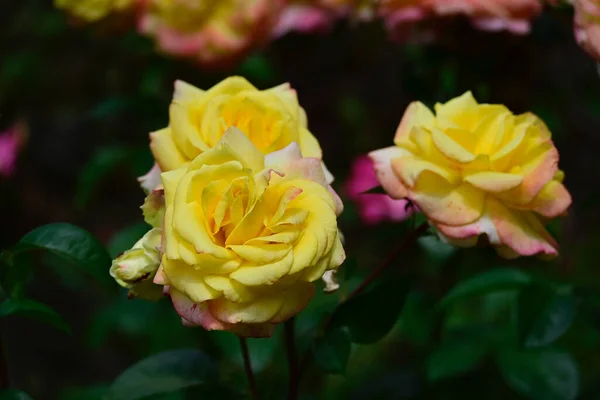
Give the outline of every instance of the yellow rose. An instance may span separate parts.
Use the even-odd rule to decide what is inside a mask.
[[[197,156],[217,145],[228,128],[234,126],[244,133],[264,155],[284,148],[294,142],[298,143],[304,157],[323,158],[318,141],[307,128],[307,120],[305,112],[298,103],[296,93],[287,83],[261,92],[242,77],[229,77],[205,92],[182,81],[176,81],[173,101],[170,107],[170,123],[169,127],[152,133],[150,146],[154,156],[162,171],[169,171],[186,165]]]
[[[114,260],[110,269],[110,275],[116,280],[118,284],[125,288],[130,289],[130,296],[135,297],[141,297],[150,300],[154,300],[159,299],[162,295],[162,288],[152,282],[160,263],[160,252],[162,231],[159,229],[152,229],[146,234],[134,245],[132,249],[128,250]]]
[[[266,156],[236,127],[227,130],[213,146],[182,167],[162,174],[166,208],[164,224],[165,253],[154,283],[168,285],[174,306],[186,324],[200,325],[209,330],[228,330],[244,336],[269,336],[274,325],[290,318],[306,306],[315,291],[313,282],[340,265],[345,257],[335,217],[342,209],[341,202],[326,181],[319,159],[303,157],[295,141],[283,149]]]
[[[551,139],[551,134],[544,123],[532,113],[513,115],[504,105],[478,104],[471,93],[467,93],[444,104],[435,104],[435,115],[420,102],[414,102],[408,107],[394,138],[395,146],[376,151],[371,154],[380,183],[393,198],[407,198],[414,202],[436,227],[440,234],[454,243],[462,245],[474,245],[480,235],[486,235],[490,243],[496,247],[501,255],[508,258],[520,255],[558,255],[557,244],[544,228],[545,220],[564,214],[571,202],[571,197],[561,182],[565,175],[558,168],[559,155]]]
[[[135,0],[55,0],[55,7],[69,11],[74,16],[89,21],[95,21],[103,18],[114,11],[123,11],[131,7]]]

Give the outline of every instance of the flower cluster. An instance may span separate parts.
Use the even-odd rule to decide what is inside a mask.
[[[409,198],[426,216],[437,229],[441,237],[457,245],[472,246],[483,236],[505,257],[512,258],[521,255],[557,256],[557,243],[544,227],[546,221],[565,213],[571,202],[571,197],[562,183],[565,174],[558,169],[559,154],[551,139],[551,134],[545,124],[536,116],[530,113],[515,115],[502,105],[479,104],[468,91],[463,95],[444,104],[436,104],[434,113],[420,102],[414,102],[408,108],[399,126],[394,139],[394,146],[372,152],[370,156],[374,161],[379,181],[390,196],[396,199]]]
[[[158,164],[140,180],[148,195],[142,207],[145,219],[154,228],[132,248],[113,262],[110,274],[133,295],[154,298],[159,287],[171,297],[174,307],[186,325],[197,325],[209,330],[229,330],[241,336],[270,336],[275,324],[285,321],[305,307],[312,297],[315,289],[313,282],[324,277],[331,286],[336,284],[331,279],[332,272],[344,261],[345,255],[337,225],[337,216],[342,212],[342,202],[329,184],[332,178],[324,167],[318,142],[308,130],[306,115],[298,103],[295,91],[286,84],[261,92],[243,78],[232,77],[205,91],[183,82],[177,82],[168,127],[151,134],[151,148]]]
[[[464,15],[471,19],[476,27],[488,30],[506,30],[520,35],[529,32],[529,21],[542,10],[541,0],[55,0],[56,6],[69,11],[73,16],[88,21],[95,21],[114,13],[130,12],[136,18],[138,31],[155,39],[159,49],[168,54],[189,58],[205,66],[218,66],[238,60],[245,54],[272,39],[277,38],[291,31],[302,32],[324,31],[330,28],[333,23],[343,18],[364,21],[377,17],[384,21],[391,34],[395,36],[409,29],[419,21]],[[596,0],[581,0],[581,2],[593,2]]]

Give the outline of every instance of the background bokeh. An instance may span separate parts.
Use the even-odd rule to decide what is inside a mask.
[[[151,42],[128,29],[127,23],[118,19],[99,26],[77,26],[45,0],[0,1],[0,132],[21,119],[29,125],[29,136],[12,177],[0,179],[0,248],[10,247],[35,226],[63,220],[86,228],[104,243],[113,257],[132,245],[146,229],[139,207],[145,197],[135,178],[149,170],[152,160],[148,147],[148,133],[166,126],[174,79],[182,79],[204,89],[233,74],[244,76],[261,89],[290,81],[308,115],[310,129],[321,142],[328,167],[336,177],[334,185],[343,195],[343,185],[356,156],[389,145],[407,103],[418,99],[431,106],[471,90],[480,102],[503,103],[516,112],[534,111],[550,126],[574,202],[568,216],[550,227],[562,246],[561,258],[548,264],[531,260],[501,261],[491,249],[459,251],[425,239],[397,259],[395,268],[415,270],[418,278],[394,330],[380,343],[355,347],[345,376],[325,376],[312,367],[301,386],[306,399],[518,399],[494,363],[484,357],[478,366],[456,377],[429,382],[424,376],[428,357],[445,339],[448,325],[465,327],[478,338],[501,331],[513,293],[508,291],[480,297],[449,312],[440,320],[434,304],[459,278],[493,266],[518,266],[595,290],[600,288],[598,267],[600,182],[600,79],[595,63],[578,48],[572,35],[572,14],[569,9],[545,11],[534,23],[531,35],[515,37],[505,33],[486,33],[474,30],[466,20],[445,21],[440,39],[429,45],[391,42],[379,22],[356,25],[342,21],[326,34],[288,34],[229,69],[205,71],[193,64],[157,55]],[[3,320],[1,328],[8,359],[12,384],[39,399],[100,399],[105,387],[133,362],[160,351],[196,346],[219,360],[218,372],[235,386],[246,385],[237,341],[233,335],[183,327],[168,301],[127,300],[126,293],[94,281],[49,257],[35,258],[35,275],[27,288],[28,295],[57,309],[73,327],[72,337],[40,323],[16,317]],[[411,223],[364,226],[350,201],[340,221],[350,255],[340,274],[347,279],[338,295],[320,295],[298,319],[298,336],[310,331],[343,294],[382,259]],[[600,399],[600,312],[580,306],[573,326],[555,345],[571,353],[578,364],[582,399]],[[281,331],[273,339],[249,341],[264,398],[283,398],[286,374]],[[211,394],[188,392],[160,398],[213,398]],[[369,310],[374,320],[386,309]],[[463,358],[471,349],[454,356]]]

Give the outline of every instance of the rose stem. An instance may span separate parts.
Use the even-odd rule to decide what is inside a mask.
[[[292,318],[284,323],[285,340],[285,344],[289,368],[289,400],[296,400],[298,392],[299,380],[298,360],[295,342],[295,319]]]
[[[250,389],[252,396],[253,400],[258,400],[260,399],[257,385],[254,376],[252,369],[250,357],[248,349],[247,342],[246,338],[239,337],[242,352],[244,363],[245,372],[247,376]]]
[[[427,230],[428,226],[426,221],[419,226],[412,230],[405,236],[403,238],[399,244],[373,272],[368,277],[363,280],[359,286],[348,295],[344,302],[358,295],[364,291],[370,283],[376,279],[385,269],[389,267],[398,256],[403,251]],[[299,386],[300,381],[310,361],[311,351],[304,354],[300,364],[298,372],[297,385]],[[335,310],[325,321],[321,330],[325,332],[331,321],[331,318],[335,312]],[[343,304],[343,301],[338,307]]]

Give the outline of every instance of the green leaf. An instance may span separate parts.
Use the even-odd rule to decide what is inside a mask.
[[[136,223],[125,228],[114,235],[108,245],[108,251],[111,257],[115,258],[127,250],[128,250],[141,238],[149,231],[151,227],[148,224],[140,222],[141,223]]]
[[[191,387],[203,385],[212,384],[216,378],[211,360],[200,351],[192,349],[183,349],[160,353],[147,358],[130,367],[117,378],[109,390],[106,400],[137,400],[157,395],[175,392]]]
[[[17,245],[16,252],[24,252],[37,249],[47,251],[59,257],[80,268],[100,282],[110,285],[109,287],[115,287],[114,283],[107,272],[111,264],[111,260],[103,246],[88,232],[76,226],[66,223],[56,223],[39,227],[30,232],[23,237]]]
[[[427,360],[427,373],[429,381],[434,381],[455,376],[469,371],[475,368],[482,360],[487,352],[487,347],[485,342],[474,340],[464,341],[459,341],[443,343],[434,350]]]
[[[374,343],[384,337],[393,327],[399,317],[407,298],[412,280],[409,276],[384,279],[380,279],[380,283],[341,304],[334,313],[332,317],[331,328],[347,327],[351,337],[352,342],[362,344]]]
[[[11,390],[4,390],[0,391],[0,400],[33,400],[33,398],[26,393],[22,391],[16,390]]]
[[[574,400],[579,394],[579,374],[577,366],[571,355],[557,350],[548,349],[539,351],[510,352],[504,352],[500,354],[497,360],[503,376],[510,387],[523,396],[532,400]]]
[[[318,337],[313,344],[312,350],[316,363],[324,372],[334,374],[341,374],[345,373],[351,350],[351,344],[349,336],[347,332],[341,329],[333,329],[328,331],[323,335]]]
[[[60,330],[68,334],[71,334],[71,328],[58,313],[47,305],[28,299],[20,299],[8,298],[0,304],[0,317],[6,317],[12,315],[19,315],[51,325]]]
[[[521,292],[518,299],[518,328],[520,341],[524,347],[531,348],[542,347],[552,343],[563,335],[573,323],[576,308],[575,304],[575,300],[571,293],[559,293],[546,287],[538,285],[531,285]]]
[[[458,283],[440,302],[440,307],[446,307],[459,300],[470,297],[487,293],[519,288],[532,283],[532,277],[521,270],[505,268],[500,268],[487,271]]]

